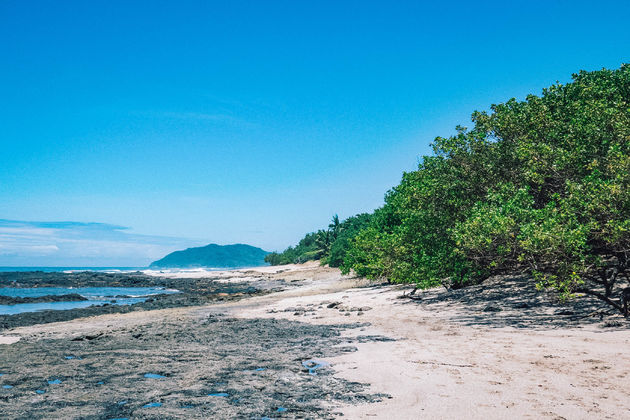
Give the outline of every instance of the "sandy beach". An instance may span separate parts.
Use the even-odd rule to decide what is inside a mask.
[[[200,304],[107,313],[50,323],[8,327],[0,330],[0,385],[12,388],[0,388],[0,410],[6,418],[335,418],[433,419],[478,418],[555,418],[559,419],[630,418],[630,379],[628,375],[630,334],[628,322],[590,299],[579,299],[560,305],[551,295],[537,292],[527,278],[489,279],[484,286],[449,292],[442,288],[415,292],[413,300],[405,296],[412,288],[374,283],[340,274],[338,270],[308,264],[215,273],[205,284],[207,290],[211,284],[249,285],[259,291],[223,300],[211,299]],[[156,274],[154,278],[182,284],[200,281]]]

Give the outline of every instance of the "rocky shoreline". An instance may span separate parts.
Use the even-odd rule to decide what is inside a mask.
[[[67,310],[49,310],[8,315],[0,315],[0,331],[22,326],[65,321],[97,315],[204,305],[219,302],[239,300],[245,297],[259,295],[281,290],[284,282],[280,280],[269,281],[261,276],[257,282],[234,282],[226,283],[212,277],[181,280],[151,276],[139,272],[127,273],[75,272],[71,273],[47,272],[1,272],[0,277],[0,287],[34,288],[45,287],[156,287],[167,289],[177,289],[181,293],[152,295],[146,301],[130,305],[107,304]],[[59,296],[43,296],[35,298],[20,298],[0,296],[0,304],[12,304],[88,300],[81,296],[73,293]]]
[[[5,418],[73,418],[90,419],[113,418],[215,418],[219,419],[308,418],[334,418],[332,405],[377,402],[390,397],[386,394],[368,391],[365,384],[336,377],[327,359],[356,351],[356,344],[390,339],[364,334],[367,323],[349,322],[332,325],[314,325],[305,321],[266,319],[240,319],[224,313],[206,313],[208,309],[249,297],[260,296],[303,281],[298,277],[255,274],[249,281],[224,283],[214,279],[164,279],[135,274],[70,273],[28,273],[20,275],[1,273],[0,284],[24,287],[61,286],[71,287],[110,286],[155,286],[179,289],[181,293],[155,296],[142,303],[128,306],[109,305],[64,311],[48,311],[0,317],[0,324],[5,330],[20,325],[32,326],[10,331],[21,335],[21,341],[2,348],[0,355],[0,410]],[[73,319],[65,324],[36,325]],[[203,309],[187,308],[194,305],[205,305]],[[353,337],[346,336],[345,331],[354,331]]]
[[[20,297],[0,296],[0,305],[11,305],[29,303],[59,302],[86,301],[88,299],[76,293],[69,293],[71,294],[57,295],[47,295],[35,297]]]
[[[371,283],[313,263],[309,264],[212,273],[208,278],[147,278],[133,273],[129,275],[78,274],[73,276],[32,274],[21,277],[19,284],[153,286],[180,289],[182,293],[152,298],[152,302],[128,306],[110,306],[55,312],[77,318],[64,322],[11,317],[29,325],[0,331],[0,412],[3,418],[136,419],[203,418],[229,419],[330,418],[498,418],[614,418],[627,413],[629,356],[623,352],[630,338],[627,318],[607,312],[597,300],[586,297],[560,303],[553,294],[541,293],[530,279],[521,276],[494,278],[466,290],[429,289],[410,295],[411,287]]]

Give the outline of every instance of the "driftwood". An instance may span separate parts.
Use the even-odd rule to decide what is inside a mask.
[[[630,294],[630,287],[627,287],[622,290],[621,299],[622,312],[625,317],[629,316]]]
[[[418,289],[418,287],[414,287],[414,289],[409,293],[402,293],[404,294],[398,297],[400,299],[409,299],[417,301],[422,300],[422,296],[421,295],[417,295],[417,297],[415,294]]]

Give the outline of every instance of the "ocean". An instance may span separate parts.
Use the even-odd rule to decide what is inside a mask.
[[[27,267],[7,266],[0,266],[0,272],[31,272],[35,271],[48,272],[82,271],[111,272],[118,272],[139,271],[146,270],[148,267],[49,267],[31,266]]]

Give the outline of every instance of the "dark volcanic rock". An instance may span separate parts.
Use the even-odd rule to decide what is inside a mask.
[[[71,273],[17,272],[0,272],[0,287],[17,287],[21,288],[36,287],[159,287],[167,289],[177,289],[182,293],[155,295],[143,302],[132,305],[105,305],[65,310],[49,310],[8,315],[0,315],[0,331],[14,327],[64,321],[103,314],[124,313],[141,310],[151,310],[178,307],[205,305],[218,301],[238,300],[253,295],[265,294],[276,289],[270,286],[264,291],[247,282],[239,283],[221,283],[212,278],[188,279],[173,279],[149,276],[139,272],[128,273],[76,272]],[[39,300],[38,302],[52,301],[60,296],[41,297],[52,300]],[[72,301],[85,300],[77,294],[78,298],[66,298]],[[14,301],[12,303],[28,303]]]
[[[171,321],[160,318],[146,324],[114,327],[92,333],[53,339],[25,340],[9,346],[0,353],[0,371],[4,373],[3,382],[14,386],[0,394],[0,410],[3,418],[161,418],[259,419],[264,418],[334,418],[330,402],[368,403],[382,400],[387,395],[370,393],[365,384],[345,380],[334,376],[335,365],[326,363],[327,358],[356,350],[351,344],[358,342],[387,340],[379,336],[361,336],[355,341],[340,334],[347,329],[360,327],[366,324],[318,325],[275,319],[238,319],[212,315],[204,319],[185,318]],[[325,362],[312,374],[302,364],[311,360]],[[161,403],[160,407],[147,405],[155,402]],[[40,397],[35,390],[45,390]],[[278,407],[287,408],[279,414]]]
[[[88,299],[76,293],[70,293],[72,294],[58,295],[48,295],[36,297],[20,297],[0,296],[0,305],[10,305],[28,303],[58,302],[69,302],[84,301]]]

